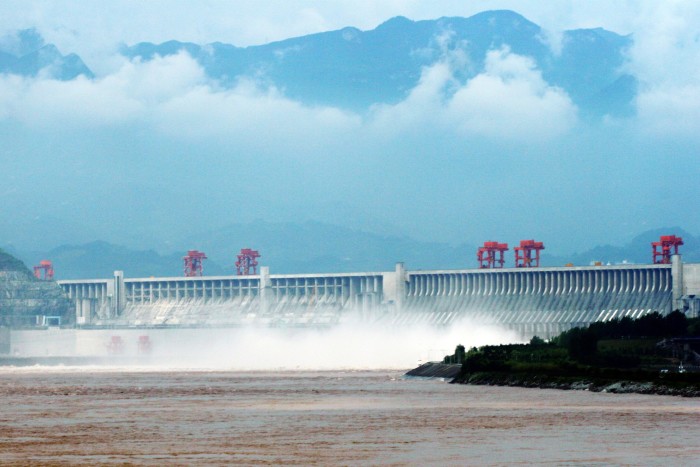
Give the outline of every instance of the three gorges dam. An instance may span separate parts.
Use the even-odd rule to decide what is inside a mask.
[[[538,242],[529,241],[516,248],[516,268],[503,267],[504,244],[487,241],[478,253],[481,268],[453,270],[410,270],[398,262],[393,271],[373,272],[273,275],[266,266],[247,274],[227,276],[200,276],[202,252],[191,251],[185,259],[185,277],[128,278],[119,270],[109,279],[63,280],[57,282],[75,305],[75,323],[81,328],[157,328],[232,327],[250,325],[278,327],[314,327],[332,326],[350,318],[396,326],[409,325],[447,326],[460,321],[507,328],[526,338],[533,336],[550,337],[573,327],[624,317],[636,318],[652,312],[667,313],[678,309],[693,317],[700,314],[700,263],[683,263],[677,249],[664,245],[664,238],[679,239],[669,235],[656,242],[652,264],[634,264],[550,267],[540,267]]]

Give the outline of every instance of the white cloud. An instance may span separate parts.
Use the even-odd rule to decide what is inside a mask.
[[[406,100],[396,105],[378,106],[366,120],[353,113],[330,107],[309,107],[285,97],[276,89],[259,87],[254,81],[244,80],[232,89],[223,89],[207,78],[198,63],[184,52],[174,56],[158,57],[151,61],[125,61],[115,73],[93,80],[81,78],[65,82],[50,79],[6,77],[1,79],[0,117],[16,119],[29,127],[58,128],[89,128],[132,123],[146,125],[171,138],[188,140],[229,139],[283,151],[290,145],[312,147],[332,146],[335,139],[352,135],[378,139],[433,129],[463,136],[476,135],[520,141],[546,139],[562,134],[575,122],[575,109],[564,93],[547,85],[529,59],[501,50],[488,54],[485,72],[462,86],[454,76],[457,68],[466,65],[458,51],[447,55],[444,60],[425,70],[419,83]]]
[[[442,45],[443,60],[424,70],[419,83],[402,103],[376,106],[364,120],[359,115],[329,107],[310,107],[287,98],[277,90],[259,87],[253,81],[243,81],[232,89],[223,89],[207,78],[201,67],[185,53],[144,62],[120,60],[114,71],[91,81],[83,78],[65,82],[39,78],[23,79],[11,76],[0,76],[0,118],[13,118],[29,126],[69,126],[88,127],[136,122],[146,124],[171,137],[192,139],[231,136],[251,141],[262,134],[271,135],[283,145],[306,140],[319,147],[340,135],[351,134],[383,140],[419,131],[425,135],[434,130],[462,137],[476,136],[521,142],[549,140],[567,133],[577,124],[577,110],[564,91],[547,84],[531,59],[510,53],[506,48],[488,53],[485,71],[464,83],[456,77],[470,65],[460,48],[443,46],[450,40],[449,31],[436,42]],[[632,24],[638,31],[628,67],[640,80],[643,85],[637,102],[640,126],[656,132],[695,133],[692,123],[700,113],[700,42],[694,26],[700,19],[700,7],[673,1],[667,10],[647,3]],[[318,9],[309,8],[303,12],[308,21],[323,22]]]
[[[489,52],[487,56],[485,72],[471,80],[453,96],[449,106],[450,115],[461,124],[462,129],[467,132],[481,134],[486,136],[510,138],[523,141],[547,139],[561,135],[573,127],[576,121],[576,108],[563,90],[548,85],[544,80],[532,61],[528,58],[512,54],[504,49]]]
[[[637,26],[634,35],[634,43],[631,53],[631,69],[647,87],[664,84],[681,85],[700,82],[700,33],[697,26],[700,21],[700,2],[672,1],[661,4],[647,5],[636,18]]]
[[[700,136],[698,131],[700,119],[700,85],[685,85],[672,87],[658,86],[644,91],[638,96],[637,101],[640,129],[644,132],[649,132],[654,137],[689,137],[694,139]]]
[[[23,95],[16,103],[14,111],[19,120],[31,127],[62,128],[86,128],[103,125],[125,123],[139,116],[145,109],[142,103],[130,96],[123,93],[121,89],[112,86],[113,76],[96,83],[81,77],[71,82],[63,82],[52,80],[35,80],[28,84]]]
[[[570,130],[576,122],[576,108],[563,90],[547,85],[531,59],[510,53],[507,49],[488,52],[484,72],[460,86],[454,75],[453,62],[445,60],[425,69],[418,86],[414,88],[406,100],[394,106],[378,106],[375,111],[375,122],[381,130],[395,132],[414,131],[424,127],[442,127],[463,135],[473,135],[517,141],[541,141],[559,136]]]
[[[25,80],[17,76],[11,75],[0,75],[0,120],[12,118],[15,113],[15,103],[20,95],[22,94],[25,86]]]
[[[0,119],[17,121],[31,129],[60,131],[67,129],[87,131],[91,129],[134,124],[142,125],[170,139],[195,142],[213,139],[231,144],[268,148],[273,153],[283,154],[291,145],[308,149],[332,145],[334,140],[360,127],[361,119],[357,115],[330,107],[310,107],[284,97],[274,88],[260,88],[254,81],[244,80],[232,89],[222,89],[214,82],[206,78],[203,69],[186,52],[176,55],[156,58],[150,62],[124,61],[115,73],[93,80],[81,77],[70,81],[59,81],[41,78],[22,78],[10,75],[0,76]]]
[[[30,4],[9,0],[0,5],[0,34],[34,26],[64,53],[77,52],[102,78],[93,83],[83,80],[64,84],[38,80],[33,83],[13,82],[11,78],[1,77],[0,117],[24,115],[27,120],[51,122],[55,111],[71,122],[84,118],[83,124],[102,124],[149,113],[155,104],[184,96],[200,85],[202,95],[211,92],[225,99],[232,98],[205,81],[200,69],[191,61],[167,58],[147,64],[134,63],[127,66],[114,58],[117,45],[122,42],[181,40],[202,43],[222,41],[240,45],[255,44],[349,26],[370,29],[393,16],[404,15],[415,20],[437,18],[441,16],[469,16],[488,9],[513,9],[544,28],[543,33],[556,51],[562,29],[604,27],[622,34],[633,33],[636,40],[627,67],[642,83],[637,105],[641,128],[658,134],[671,130],[676,134],[688,134],[687,122],[697,114],[700,107],[697,97],[700,86],[700,43],[696,29],[700,19],[700,3],[687,0],[622,0],[618,2],[565,0],[552,5],[534,1],[500,0],[419,2],[411,0],[368,2],[281,1],[264,3],[244,0],[234,3],[212,0],[190,4],[160,1],[142,2],[132,1],[100,3],[59,1]],[[516,79],[507,79],[500,69],[480,75],[445,101],[445,87],[454,86],[454,80],[438,65],[425,73],[423,81],[406,102],[376,113],[378,123],[394,130],[413,125],[450,127],[450,118],[467,134],[494,135],[496,119],[514,135],[526,136],[531,130],[544,139],[565,131],[574,117],[564,95],[554,88],[542,87],[542,79],[534,69],[521,69]],[[273,93],[260,102],[292,104]],[[436,112],[428,122],[420,113],[419,105]],[[550,118],[552,127],[547,134],[537,118]],[[353,121],[355,117],[327,108],[321,112],[340,115]],[[12,103],[17,92],[22,94],[21,105]],[[320,110],[304,110],[306,120]],[[90,109],[77,109],[78,101]]]
[[[407,131],[424,130],[430,127],[443,125],[445,88],[454,81],[453,75],[449,65],[443,61],[423,70],[419,83],[409,94],[405,100],[395,105],[376,105],[372,110],[371,118],[374,130],[386,136],[392,136]]]
[[[204,73],[195,61],[185,54],[159,58],[146,63],[124,61],[116,73],[94,80],[82,77],[69,81],[60,81],[42,78],[23,78],[7,75],[0,78],[0,85],[3,90],[0,102],[0,117],[17,119],[30,127],[90,127],[126,123],[143,120],[156,106],[194,87],[204,85]]]
[[[291,144],[303,144],[310,148],[327,143],[340,134],[357,128],[361,120],[356,115],[328,107],[308,107],[286,98],[273,89],[261,89],[252,81],[242,81],[234,89],[216,91],[209,87],[198,87],[173,97],[154,111],[154,120],[161,131],[174,137],[192,139],[221,138],[234,139],[236,142],[276,148],[281,152]]]
[[[637,100],[637,108],[642,131],[655,135],[682,136],[695,138],[698,136],[697,123],[700,119],[700,37],[697,26],[700,22],[700,2],[673,1],[662,4],[647,4],[637,19],[638,24],[634,38],[634,45],[630,53],[629,69],[640,80],[640,90]]]

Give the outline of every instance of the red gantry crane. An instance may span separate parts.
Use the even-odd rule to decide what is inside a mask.
[[[257,258],[261,257],[258,251],[247,248],[243,248],[237,256],[237,260],[235,264],[237,271],[237,275],[257,275],[257,267],[258,265]]]
[[[532,240],[521,240],[520,245],[515,247],[514,246],[515,254],[515,268],[524,267],[540,267],[540,251],[545,249],[543,243]]]
[[[205,253],[194,250],[189,250],[186,256],[183,257],[184,265],[184,275],[188,277],[203,276],[203,260],[207,259]]]
[[[111,336],[111,338],[107,345],[107,349],[109,354],[114,355],[122,354],[124,351],[124,341],[121,336],[115,335],[116,336]]]
[[[505,260],[504,257],[504,253],[509,249],[507,243],[500,243],[492,241],[486,241],[483,246],[478,249],[477,254],[477,258],[479,262],[479,267],[484,269],[499,268],[503,268]]]
[[[33,267],[34,276],[40,280],[52,281],[54,277],[54,271],[51,260],[41,260],[39,265]]]
[[[652,242],[653,264],[670,264],[672,255],[677,255],[679,246],[684,245],[682,238],[672,235],[660,236],[660,241]]]
[[[152,350],[152,343],[148,335],[142,335],[138,337],[137,345],[137,349],[139,354],[150,354]]]

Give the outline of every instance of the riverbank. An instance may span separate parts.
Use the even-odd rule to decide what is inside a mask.
[[[572,328],[546,342],[535,335],[528,344],[489,345],[467,350],[461,344],[456,347],[455,353],[444,357],[442,364],[461,364],[460,371],[451,382],[461,384],[522,387],[546,389],[581,390],[596,392],[651,394],[700,397],[700,318],[688,318],[679,310],[665,315],[651,313],[635,320],[625,318],[593,323],[587,328]]]
[[[640,374],[609,369],[595,376],[588,374],[554,374],[545,372],[517,373],[497,371],[480,371],[469,373],[463,372],[462,365],[437,362],[427,362],[407,372],[404,376],[415,377],[451,379],[450,383],[458,384],[518,387],[544,389],[577,390],[607,393],[625,394],[630,393],[680,396],[685,397],[700,397],[700,382],[684,380],[689,378],[695,380],[700,378],[698,374],[661,374],[653,378],[651,373]]]
[[[20,367],[43,366],[55,367],[64,366],[130,366],[147,365],[153,363],[152,359],[147,356],[130,357],[128,356],[107,356],[103,357],[95,356],[57,356],[35,357],[0,356],[0,367],[6,366],[11,367]]]
[[[505,386],[546,389],[575,390],[623,394],[628,393],[666,395],[689,397],[700,397],[700,384],[693,382],[683,381],[676,377],[671,380],[662,379],[650,380],[632,380],[622,377],[618,379],[604,378],[592,378],[585,375],[573,376],[560,376],[534,373],[530,374],[507,373],[483,371],[471,373],[461,373],[453,379],[452,383],[475,385]]]

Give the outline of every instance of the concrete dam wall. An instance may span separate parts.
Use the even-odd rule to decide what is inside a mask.
[[[445,327],[460,321],[497,325],[515,330],[526,336],[535,334],[547,337],[575,326],[627,316],[635,318],[654,311],[667,313],[674,309],[681,309],[695,316],[700,308],[700,264],[682,264],[679,256],[674,256],[673,264],[542,268],[446,270],[436,271],[409,271],[399,262],[394,271],[362,273],[271,275],[268,268],[261,268],[260,275],[129,279],[118,271],[109,279],[58,281],[65,293],[74,302],[76,324],[84,326],[173,327],[211,327],[252,325],[275,326],[329,326],[349,318],[400,325],[426,324]]]
[[[401,322],[419,322],[447,324],[460,319],[486,324],[500,325],[527,335],[552,336],[573,327],[625,316],[636,318],[654,311],[669,313],[672,307],[672,280],[670,267],[635,266],[610,268],[554,268],[527,270],[450,272],[446,271],[411,274],[403,313],[399,318]]]

